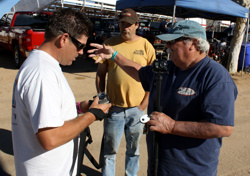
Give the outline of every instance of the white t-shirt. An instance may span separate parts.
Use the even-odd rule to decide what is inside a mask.
[[[75,118],[77,115],[74,96],[60,67],[59,62],[47,53],[40,50],[34,50],[29,56],[23,64],[18,73],[13,88],[12,111],[12,135],[14,151],[16,174],[18,176],[35,176],[39,175],[54,176],[67,176],[72,175],[72,171],[74,167],[77,154],[77,150],[78,146],[77,139],[69,142],[52,150],[47,151],[41,146],[36,137],[38,129],[49,127],[58,127],[63,125],[65,121]]]

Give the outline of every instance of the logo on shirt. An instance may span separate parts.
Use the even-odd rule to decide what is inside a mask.
[[[142,50],[135,50],[133,54],[144,55],[144,51]]]
[[[181,95],[187,96],[191,96],[195,95],[196,92],[194,92],[196,91],[190,88],[185,87],[181,87],[177,89],[177,93]]]

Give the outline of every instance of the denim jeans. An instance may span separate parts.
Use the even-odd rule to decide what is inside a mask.
[[[124,108],[113,106],[110,111],[109,117],[104,120],[104,165],[102,169],[102,176],[115,176],[116,155],[122,138],[123,132],[125,132],[126,146],[125,170],[125,176],[136,176],[139,169],[139,144],[140,138],[142,134],[144,125],[140,121],[140,117],[146,113],[138,109],[138,107],[128,108]]]

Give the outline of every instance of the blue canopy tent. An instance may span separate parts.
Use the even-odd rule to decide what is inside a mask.
[[[235,21],[237,17],[248,18],[249,10],[230,0],[118,0],[116,3],[116,10],[121,10],[127,8],[131,8],[138,12],[167,15],[170,16],[175,16],[183,18],[191,18],[196,17],[215,20],[224,20]]]

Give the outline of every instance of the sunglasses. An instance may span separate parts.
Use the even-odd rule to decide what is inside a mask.
[[[176,43],[177,42],[187,40],[191,38],[185,37],[179,37],[181,38],[177,38],[177,39],[165,42],[167,45],[172,45]]]
[[[73,43],[74,43],[77,49],[77,50],[81,50],[85,48],[86,46],[86,45],[82,43],[75,38],[70,35],[69,33],[64,30],[60,30],[63,32],[68,34],[72,42]]]

